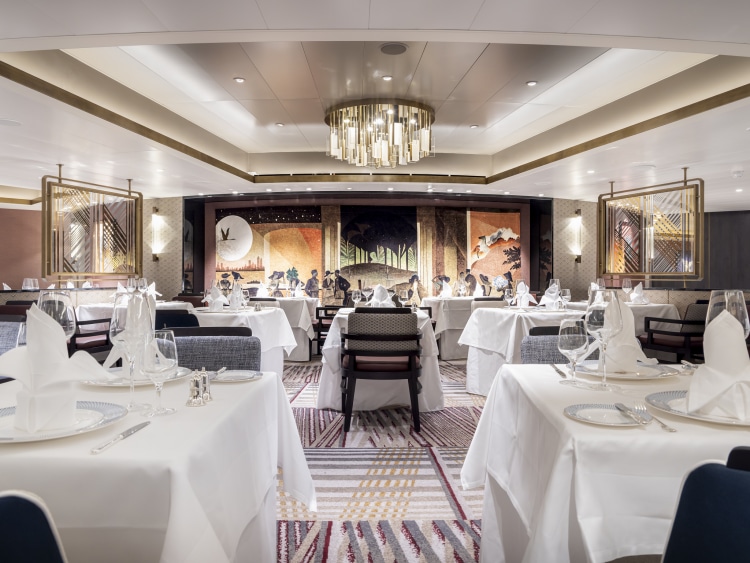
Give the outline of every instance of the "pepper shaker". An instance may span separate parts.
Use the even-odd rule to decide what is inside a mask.
[[[201,372],[202,394],[202,399],[204,404],[205,404],[213,400],[210,391],[210,378],[208,373],[205,367],[203,367]]]
[[[204,405],[201,375],[196,371],[189,381],[189,398],[185,406],[191,407],[202,406]]]

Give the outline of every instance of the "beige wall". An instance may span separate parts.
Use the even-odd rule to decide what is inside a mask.
[[[41,278],[41,210],[0,209],[0,289],[3,283],[8,284],[11,288],[20,289],[24,277]]]
[[[150,282],[156,282],[157,291],[162,294],[162,299],[170,300],[181,291],[182,277],[183,243],[183,198],[163,198],[144,201],[143,265],[144,275]],[[159,210],[156,225],[158,236],[163,244],[163,249],[158,253],[159,261],[153,261],[153,239],[154,217],[153,210],[154,206]]]
[[[555,199],[553,203],[553,273],[555,277],[560,279],[563,288],[571,288],[572,300],[586,299],[589,283],[596,280],[596,262],[597,258],[596,245],[596,203],[573,200]],[[578,251],[579,223],[581,232],[581,246],[580,250],[582,257],[581,263],[575,263],[575,256]],[[576,209],[582,209],[581,220],[575,213]]]

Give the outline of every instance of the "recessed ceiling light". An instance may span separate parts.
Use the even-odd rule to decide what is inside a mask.
[[[587,173],[590,174],[594,174],[595,172],[595,170],[587,170]]]
[[[427,192],[432,192],[433,190],[433,189],[432,185],[428,185],[427,190]]]
[[[506,191],[505,190],[504,195],[508,195],[511,193],[508,191]]]
[[[526,82],[526,85],[532,87],[530,86],[535,86],[539,83],[538,82],[534,80],[531,80]]]
[[[312,191],[312,188],[311,187],[307,187],[306,190],[307,191]]]
[[[272,192],[272,188],[266,188],[266,192]]]
[[[393,77],[389,75],[386,75],[382,77],[383,82],[384,81],[391,81]]]
[[[392,191],[395,189],[392,187],[388,187],[388,189],[387,187],[388,191]]]
[[[232,193],[233,195],[237,195],[238,193],[237,191],[233,191]]]
[[[284,127],[284,123],[280,123],[281,122],[274,124],[278,127]]]
[[[204,194],[203,192],[199,192],[198,194],[199,196],[203,196]]]
[[[289,187],[285,188],[285,191],[291,191],[291,189],[292,188]]]
[[[472,193],[472,190],[471,189],[467,189],[466,192],[467,193]]]
[[[544,195],[545,194],[542,193],[538,194],[539,197],[543,197]]]
[[[347,187],[347,190],[352,190],[352,187]]]
[[[245,78],[240,76],[237,76],[232,79],[237,83],[241,83],[240,84],[245,82]]]
[[[451,188],[449,188],[445,191],[449,192],[453,192],[453,189]]]
[[[478,125],[476,124],[472,124],[471,126],[470,124],[470,129],[474,129],[478,128]]]
[[[735,190],[737,193],[738,191],[738,193],[743,191],[743,189],[741,188],[739,188]]]
[[[406,51],[408,47],[406,44],[397,42],[389,42],[381,45],[380,50],[383,54],[390,55],[398,55],[402,54]]]

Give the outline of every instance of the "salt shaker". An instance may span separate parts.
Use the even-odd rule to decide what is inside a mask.
[[[202,380],[200,374],[196,371],[189,381],[189,398],[186,404],[187,407],[204,406],[203,395],[203,389]]]
[[[261,311],[262,309],[262,304],[260,303],[256,303],[254,307],[254,310],[257,311]]]
[[[202,399],[204,404],[205,404],[213,400],[210,391],[210,378],[208,373],[205,367],[203,367],[200,376],[201,376],[202,390]]]

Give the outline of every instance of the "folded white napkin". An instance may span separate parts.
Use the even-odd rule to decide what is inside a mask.
[[[643,288],[642,283],[638,283],[633,290],[630,296],[630,302],[634,304],[649,304],[650,302],[648,298],[643,294]]]
[[[562,304],[562,300],[560,297],[560,289],[557,284],[552,284],[545,292],[540,301],[538,305],[544,305],[551,309],[557,308],[558,304]]]
[[[265,285],[260,285],[256,293],[257,298],[258,297],[268,297],[269,293],[268,294],[268,290]]]
[[[55,284],[50,284],[47,289],[55,289]]]
[[[73,426],[76,421],[75,381],[82,379],[111,379],[111,375],[88,353],[79,351],[69,359],[65,335],[61,326],[33,303],[27,314],[27,346],[13,349],[0,356],[0,375],[16,379],[22,383],[22,389],[18,392],[14,424],[17,429],[30,433]]]
[[[6,290],[11,290],[11,288],[8,284],[4,283],[1,285],[3,285],[3,289]]]
[[[110,296],[113,300],[114,299],[116,298],[117,294],[123,293],[127,293],[127,289],[119,282],[118,281],[116,291]]]
[[[66,288],[72,289],[70,288],[75,288],[73,282],[68,281],[66,284]]]
[[[516,293],[512,300],[511,299],[511,304],[515,304],[521,307],[528,307],[532,301],[535,305],[537,303],[536,299],[529,293],[528,287],[523,281],[519,281],[516,287]]]
[[[696,369],[688,391],[686,408],[688,412],[722,416],[746,422],[750,420],[750,363],[742,326],[728,311],[723,311],[705,327],[703,343],[705,363]]]
[[[442,287],[440,295],[440,297],[446,298],[452,296],[452,289],[448,283],[444,281],[442,283]]]
[[[89,281],[85,281],[82,285],[81,287],[84,288],[91,288],[92,286],[91,282]]]
[[[236,283],[233,287],[229,298],[229,302],[230,310],[234,311],[238,310],[242,307],[244,300],[242,293],[242,289],[240,285]]]
[[[156,291],[155,284],[155,282],[152,282],[148,287],[146,293],[150,296],[154,297],[154,300],[156,296],[162,296],[162,294]]]
[[[202,300],[207,303],[209,307],[209,311],[215,312],[216,311],[223,311],[223,305],[228,305],[229,303],[226,297],[222,293],[218,287],[214,286],[210,291],[210,295]]]
[[[395,305],[391,299],[387,289],[381,285],[376,285],[373,290],[373,294],[368,306],[375,307],[387,308],[390,307],[395,307]]]
[[[606,367],[608,373],[632,373],[638,370],[638,363],[652,365],[657,364],[658,360],[654,358],[647,358],[643,352],[639,343],[635,336],[634,321],[634,316],[629,307],[621,305],[620,309],[622,320],[622,330],[608,341],[606,355]],[[605,326],[609,321],[611,315],[609,305],[605,311]],[[599,370],[603,371],[603,355],[600,355],[599,364]]]

